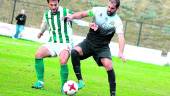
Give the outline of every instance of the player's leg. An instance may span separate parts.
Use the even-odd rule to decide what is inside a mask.
[[[34,86],[33,84],[32,88],[41,89],[43,87],[44,83],[44,65],[43,58],[50,56],[50,52],[49,51],[45,46],[41,46],[37,51],[35,55],[35,66],[36,74],[38,81],[34,83]]]
[[[22,37],[21,34],[24,29],[24,25],[20,25],[19,33],[18,34],[18,38],[21,38]]]
[[[104,66],[107,72],[108,76],[108,80],[110,91],[110,96],[115,96],[116,91],[116,87],[115,74],[112,64],[112,61],[111,54],[110,50],[108,46],[103,46],[103,47],[96,49],[94,49],[94,52],[93,57],[99,66]]]
[[[67,62],[70,56],[69,50],[64,50],[60,52],[59,56],[61,67],[60,71],[61,83],[61,88],[63,88],[64,83],[68,80],[68,73],[69,73],[68,69]],[[63,89],[61,89],[61,90],[62,90]]]
[[[18,38],[19,33],[20,29],[20,25],[16,24],[16,31],[14,35],[14,38]]]
[[[53,51],[57,54],[56,55],[60,56],[59,57],[60,64],[61,68],[60,66],[60,71],[61,85],[61,91],[64,96],[63,87],[64,83],[68,80],[68,76],[69,72],[67,63],[70,56],[70,52],[71,44],[69,43],[66,44],[62,43],[58,43],[53,46],[51,47],[55,50]]]
[[[114,70],[112,66],[112,60],[108,58],[101,58],[101,62],[107,71],[108,76],[108,80],[110,89],[110,96],[116,96],[116,85],[115,74]]]
[[[82,74],[81,75],[80,61],[80,54],[82,56],[83,55],[82,48],[78,46],[75,47],[75,48],[71,50],[71,59],[74,71],[76,76],[79,81],[78,82],[78,88],[80,89],[84,87],[85,85],[83,81]]]

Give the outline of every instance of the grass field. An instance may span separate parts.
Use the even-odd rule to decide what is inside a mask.
[[[20,40],[16,40],[6,37],[0,36],[0,96],[60,96],[60,81],[59,72],[60,70],[58,58],[49,58],[45,59],[45,90],[36,90],[31,88],[31,86],[36,79],[34,67],[34,54],[36,50],[40,44],[30,41]],[[117,76],[117,96],[170,96],[170,67],[153,65],[139,62],[132,61],[128,60],[124,65],[117,57],[113,58],[115,71]],[[107,80],[107,75],[104,68],[98,67],[93,60],[90,58],[82,61],[82,71],[86,85],[85,88],[79,91],[76,96],[109,96],[109,90]],[[73,72],[70,60],[69,61],[69,79],[77,81]]]

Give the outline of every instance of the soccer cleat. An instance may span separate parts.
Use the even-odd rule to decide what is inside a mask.
[[[85,85],[85,84],[83,80],[79,80],[78,85],[78,89],[82,89]]]
[[[40,81],[37,81],[37,83],[36,81],[32,87],[33,88],[38,89],[42,89],[44,86],[44,82]]]

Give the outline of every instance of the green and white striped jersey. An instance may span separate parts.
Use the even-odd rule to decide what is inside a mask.
[[[72,41],[72,30],[70,22],[64,22],[64,18],[63,20],[64,16],[65,16],[72,13],[72,11],[68,9],[64,8],[60,6],[59,5],[58,12],[56,14],[52,14],[51,10],[48,10],[44,12],[43,21],[44,22],[48,25],[49,32],[50,36],[50,42],[57,43],[71,43]]]

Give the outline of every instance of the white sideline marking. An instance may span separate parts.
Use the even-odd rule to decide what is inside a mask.
[[[164,65],[168,63],[166,62],[170,62],[170,54],[169,52],[167,57],[162,57],[161,54],[161,50],[150,49],[148,48],[134,46],[126,44],[125,49],[125,57],[130,60],[132,60],[148,63],[160,65]],[[45,32],[42,38],[38,39],[37,40],[37,35],[40,30],[38,29],[33,28],[25,27],[25,30],[21,33],[23,33],[22,36],[23,39],[31,40],[33,41],[46,43],[49,37],[49,36],[48,32]],[[1,23],[0,21],[0,34],[3,35],[8,36],[12,36],[13,32],[15,32],[15,26],[10,24],[5,23]],[[111,52],[112,56],[117,56],[118,52],[118,48],[119,48],[117,43],[111,42],[110,45]],[[84,39],[84,37],[76,36],[74,34],[74,41],[76,41],[75,44],[78,43]],[[35,46],[30,44],[13,43],[11,42],[7,44],[9,44],[27,46]]]

